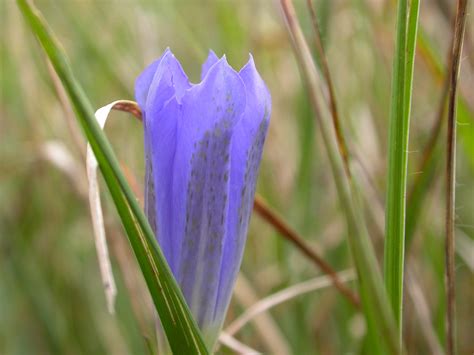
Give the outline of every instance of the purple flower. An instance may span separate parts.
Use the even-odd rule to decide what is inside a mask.
[[[137,79],[135,89],[137,101],[144,113],[145,151],[146,160],[145,193],[145,210],[163,252],[208,345],[212,347],[222,325],[242,258],[252,208],[259,165],[270,116],[271,102],[270,94],[258,73],[251,55],[247,64],[238,72],[228,65],[225,56],[219,60],[212,50],[202,68],[201,81],[198,85],[190,83],[179,62],[168,48],[160,59],[149,65]]]

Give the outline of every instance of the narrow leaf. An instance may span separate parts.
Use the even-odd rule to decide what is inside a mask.
[[[384,272],[386,288],[398,328],[399,339],[401,343],[402,331],[403,279],[404,270],[406,202],[406,192],[409,130],[414,62],[419,9],[419,0],[412,0],[408,6],[409,0],[399,0],[397,18],[397,34],[392,79],[392,92],[389,134],[389,158],[386,213],[386,234],[384,258]]]

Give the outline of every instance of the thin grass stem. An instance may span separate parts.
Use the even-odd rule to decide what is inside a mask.
[[[267,205],[261,196],[255,195],[254,209],[261,217],[275,228],[282,236],[293,244],[301,253],[307,257],[318,267],[329,276],[337,290],[346,297],[348,301],[356,307],[360,307],[360,301],[357,295],[340,280],[336,271],[318,254],[311,248],[299,234],[295,231],[275,212]]]
[[[311,0],[307,0],[307,6],[309,10],[314,34],[314,41],[317,52],[320,59],[323,75],[325,79],[329,95],[329,103],[331,111],[333,125],[336,135],[339,150],[343,160],[345,171],[350,179],[351,175],[349,163],[349,151],[342,130],[339,113],[337,107],[335,91],[329,68],[328,62],[322,42],[321,31],[320,31],[317,19],[316,12]]]
[[[455,191],[456,169],[456,103],[459,73],[461,62],[461,58],[466,20],[466,13],[468,0],[458,0],[455,24],[454,39],[452,49],[452,61],[449,74],[450,82],[448,109],[447,152],[446,177],[446,222],[445,251],[446,265],[445,269],[446,291],[446,300],[447,304],[446,311],[446,351],[448,355],[452,355],[456,353],[456,343],[455,339],[456,333],[455,286]]]

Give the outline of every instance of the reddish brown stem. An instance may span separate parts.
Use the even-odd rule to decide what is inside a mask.
[[[344,163],[344,169],[349,178],[351,177],[349,166],[349,153],[342,131],[339,114],[337,108],[334,88],[329,69],[327,58],[323,47],[321,33],[318,24],[316,13],[311,0],[307,0],[307,6],[310,12],[313,30],[315,34],[315,45],[321,64],[322,71],[326,82],[329,95],[329,106],[331,111],[332,119],[338,145],[338,147]]]
[[[460,64],[460,59],[462,51],[464,32],[466,20],[466,12],[468,0],[459,0],[458,2],[455,26],[454,39],[452,49],[452,61],[449,73],[450,86],[449,91],[448,116],[447,151],[446,180],[446,238],[445,242],[446,274],[446,297],[447,301],[446,318],[447,323],[446,332],[446,351],[448,355],[452,355],[456,353],[455,334],[456,334],[455,313],[455,214],[455,204],[456,152],[456,102]]]
[[[261,217],[275,228],[281,235],[295,246],[305,255],[318,267],[330,277],[335,287],[356,307],[360,307],[360,302],[358,296],[343,283],[339,278],[335,270],[319,255],[307,244],[301,236],[295,231],[275,212],[268,206],[260,196],[256,195],[254,203],[254,209]]]

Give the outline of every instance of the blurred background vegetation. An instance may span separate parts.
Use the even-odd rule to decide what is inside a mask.
[[[84,163],[85,144],[58,83],[33,36],[28,31],[13,0],[0,0],[1,45],[0,160],[0,354],[64,353],[69,354],[143,354],[155,348],[154,321],[151,302],[108,193],[104,193],[107,232],[118,289],[116,316],[107,313],[92,233],[87,196],[87,186]],[[260,172],[258,191],[336,270],[351,268],[344,223],[328,162],[297,66],[278,1],[204,0],[154,1],[35,0],[67,51],[73,68],[96,108],[119,98],[132,99],[135,77],[169,45],[193,81],[198,81],[201,66],[210,47],[219,55],[225,54],[233,67],[240,68],[251,53],[273,96],[272,120]],[[366,204],[369,226],[378,254],[382,258],[391,67],[394,47],[395,1],[384,0],[316,0],[315,4],[343,123],[362,197]],[[235,335],[240,341],[265,353],[323,354],[370,353],[364,346],[365,329],[362,314],[331,287],[296,297],[270,310],[264,317],[265,328],[251,322]],[[407,247],[405,301],[405,343],[409,354],[431,353],[444,344],[444,129],[435,153],[438,163],[419,215],[412,243]],[[471,17],[468,22],[461,74],[460,91],[461,101],[457,170],[457,297],[459,354],[474,352],[474,218],[474,25]],[[419,165],[437,114],[444,70],[437,71],[435,63],[445,63],[450,43],[454,2],[448,0],[422,1],[420,31],[424,38],[416,54],[409,162],[409,189],[420,174]],[[228,324],[257,300],[299,282],[322,275],[321,271],[256,215],[252,218],[242,271],[228,315]],[[115,113],[106,130],[140,199],[144,172],[142,124],[123,113]],[[304,30],[312,45],[314,37],[305,0],[294,1]],[[231,352],[223,346],[219,352]]]

